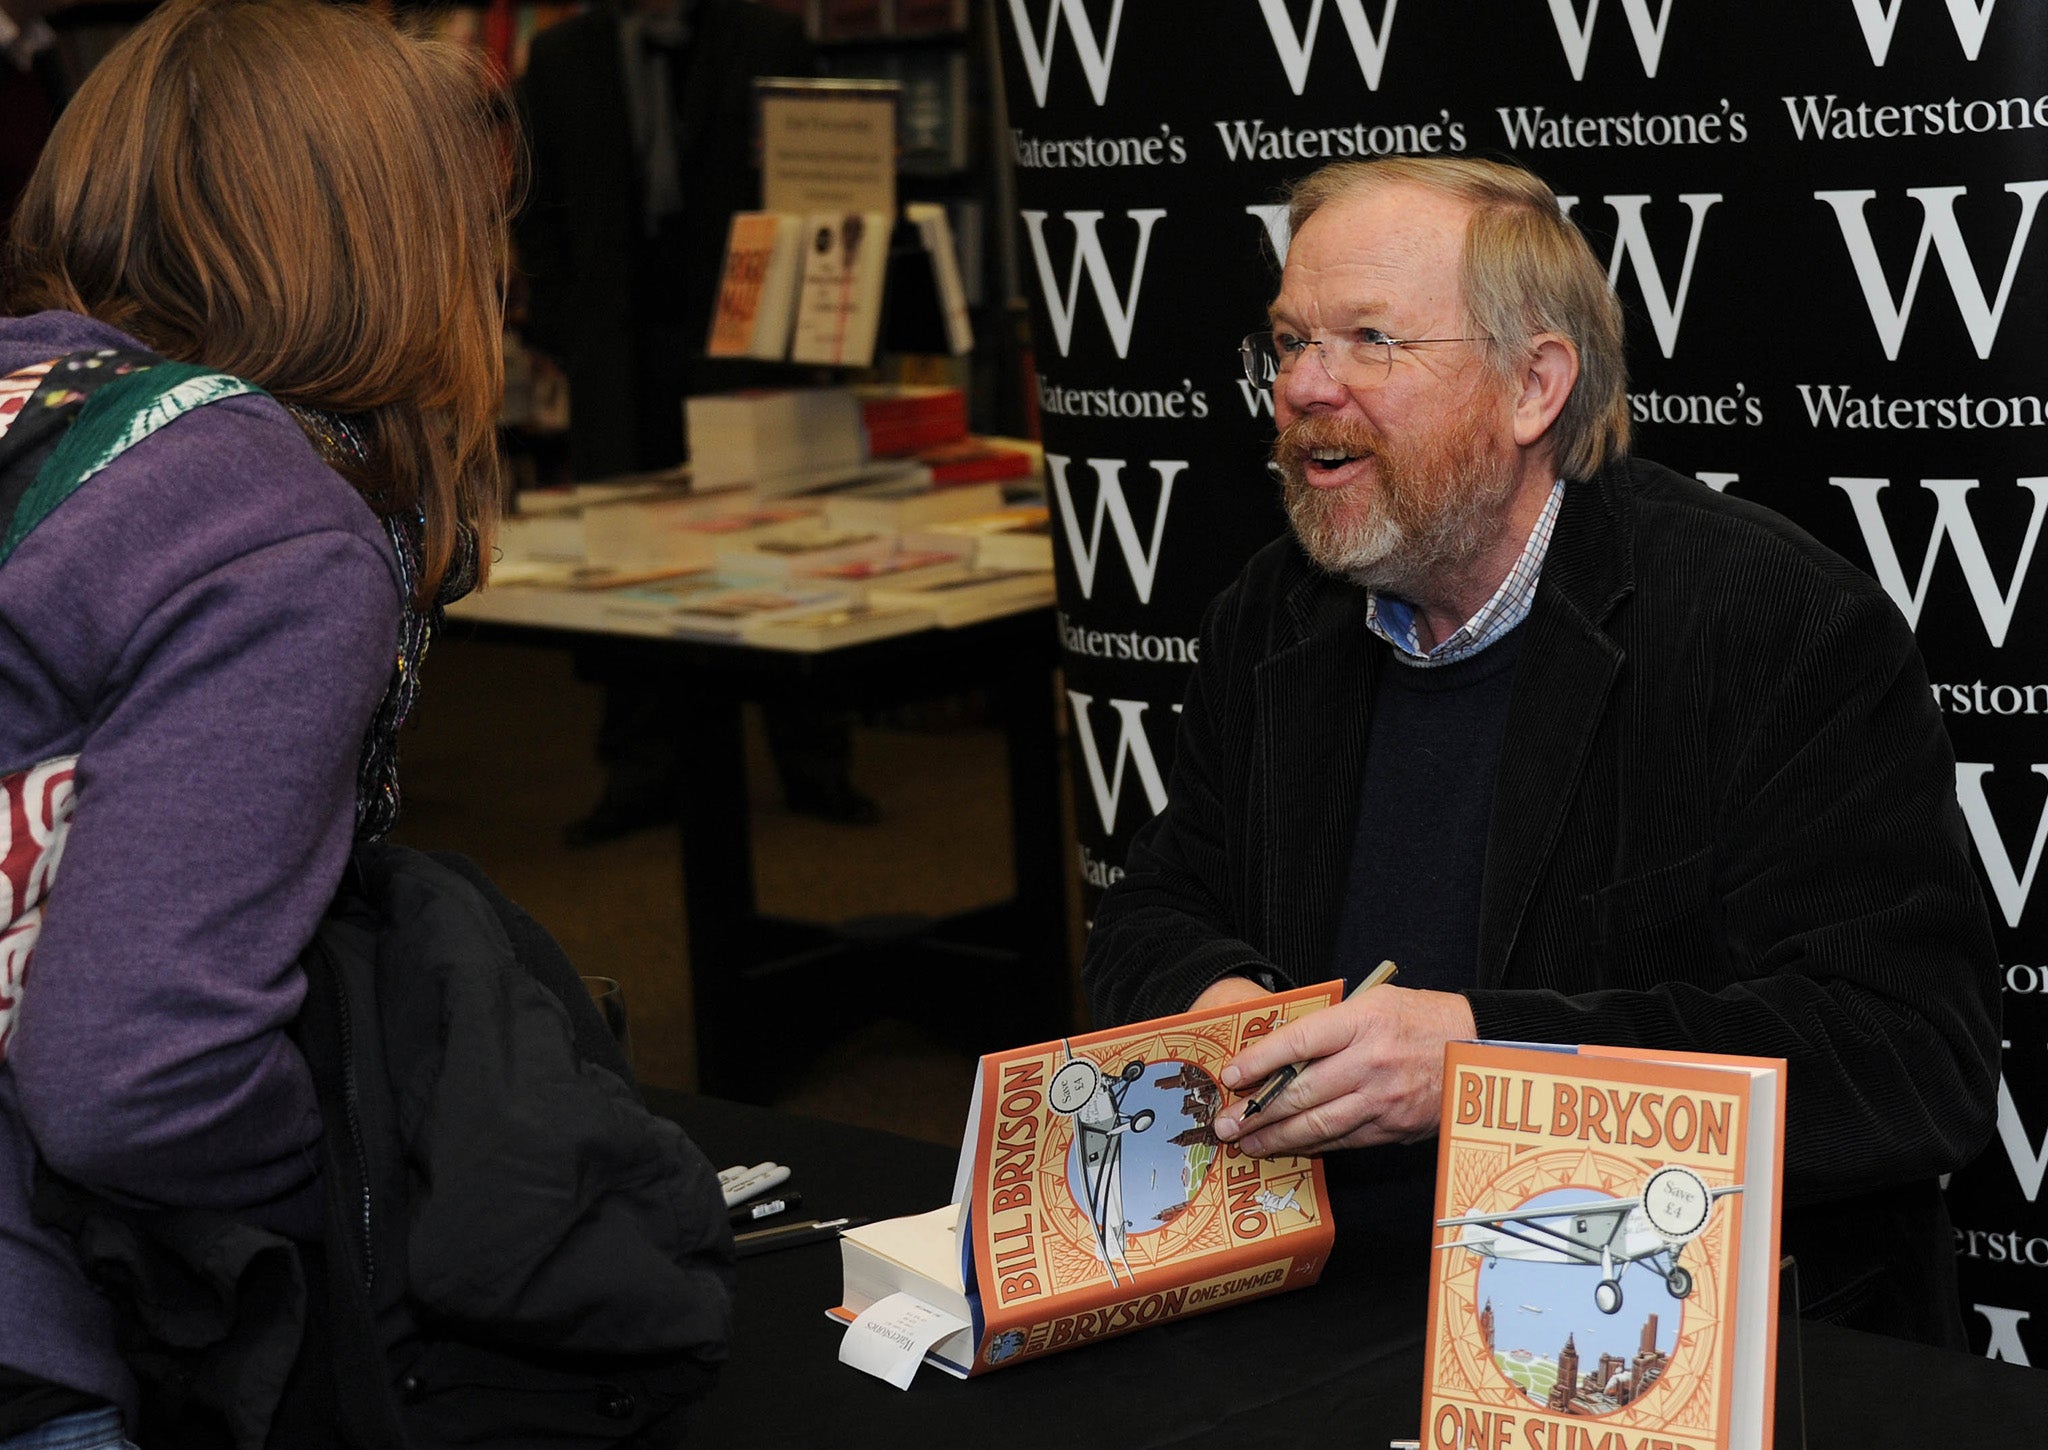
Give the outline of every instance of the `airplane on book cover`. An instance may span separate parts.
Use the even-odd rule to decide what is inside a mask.
[[[1605,1315],[1617,1314],[1622,1306],[1621,1270],[1640,1262],[1660,1276],[1672,1298],[1685,1299],[1694,1287],[1693,1273],[1680,1263],[1681,1249],[1705,1230],[1716,1200],[1744,1191],[1741,1184],[1710,1189],[1696,1173],[1680,1165],[1668,1165],[1651,1173],[1635,1198],[1592,1198],[1562,1203],[1530,1203],[1508,1212],[1473,1214],[1437,1220],[1437,1227],[1461,1230],[1453,1239],[1435,1246],[1440,1250],[1463,1248],[1486,1260],[1510,1260],[1598,1267],[1601,1276],[1594,1290],[1594,1304]]]
[[[1088,1213],[1093,1224],[1097,1253],[1107,1269],[1112,1283],[1120,1285],[1133,1273],[1127,1260],[1122,1178],[1123,1135],[1144,1132],[1154,1124],[1156,1113],[1148,1107],[1126,1116],[1122,1102],[1130,1087],[1144,1075],[1146,1063],[1134,1058],[1115,1076],[1105,1075],[1092,1061],[1073,1055],[1070,1045],[1063,1043],[1067,1058],[1049,1084],[1047,1100],[1054,1110],[1075,1120]]]

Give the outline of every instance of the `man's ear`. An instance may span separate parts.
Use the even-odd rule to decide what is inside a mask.
[[[1513,381],[1513,436],[1518,447],[1532,448],[1548,435],[1579,377],[1579,361],[1575,346],[1567,339],[1554,334],[1540,333],[1531,340],[1528,352]]]

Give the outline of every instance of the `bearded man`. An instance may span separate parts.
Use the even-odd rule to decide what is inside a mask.
[[[1968,1161],[1993,1131],[1999,1042],[1996,958],[1954,791],[1954,763],[1911,632],[1876,583],[1773,513],[1629,457],[1621,313],[1601,267],[1539,179],[1491,162],[1402,158],[1325,168],[1291,194],[1292,241],[1268,326],[1242,345],[1247,373],[1272,390],[1291,535],[1264,549],[1211,607],[1183,710],[1167,808],[1141,832],[1095,920],[1083,973],[1099,1021],[1131,1021],[1399,963],[1399,978],[1255,1043],[1224,1074],[1242,1092],[1291,1060],[1308,1067],[1256,1118],[1234,1105],[1213,1126],[1246,1152],[1326,1153],[1345,1245],[1425,1263],[1445,1042],[1475,1037],[1776,1056],[1789,1061],[1783,1244],[1799,1260],[1807,1314],[1957,1348],[1965,1344],[1939,1176]]]

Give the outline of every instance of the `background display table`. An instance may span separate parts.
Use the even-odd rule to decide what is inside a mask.
[[[1057,1036],[1071,1027],[1066,870],[1053,690],[1059,647],[1050,609],[1038,608],[953,629],[931,628],[811,654],[717,642],[560,628],[537,616],[524,623],[449,618],[451,637],[567,645],[591,637],[636,654],[672,694],[682,769],[678,804],[685,918],[700,1073],[706,1091],[761,1102],[820,1046],[881,1005],[977,1052]],[[747,701],[799,700],[825,708],[882,706],[979,690],[1006,738],[1013,893],[1007,901],[945,919],[891,918],[824,923],[764,915],[756,903],[741,713]],[[960,811],[987,812],[989,801],[961,800]]]

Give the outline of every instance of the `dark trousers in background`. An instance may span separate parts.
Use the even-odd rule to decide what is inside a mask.
[[[648,675],[645,658],[598,643],[579,647],[575,660],[578,677],[601,686],[605,694],[596,752],[607,776],[602,796],[590,814],[566,828],[568,843],[583,846],[675,820],[681,771],[689,766],[678,753],[679,723],[694,705],[687,677]],[[799,702],[769,702],[762,707],[765,730],[786,803],[794,811],[844,823],[869,824],[879,817],[876,805],[851,784],[852,716]]]

